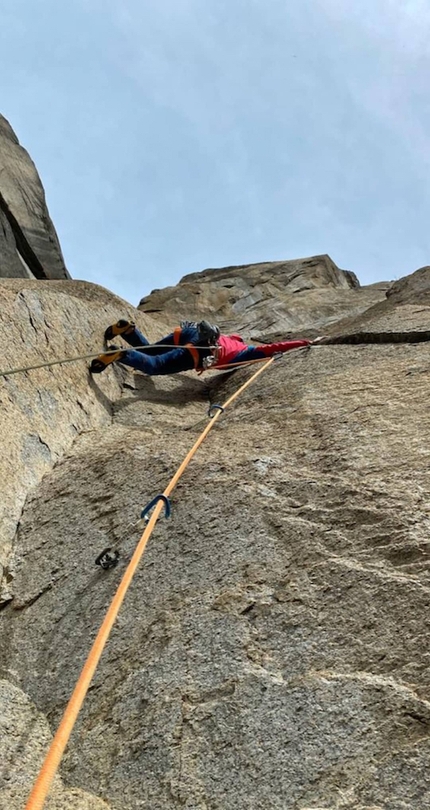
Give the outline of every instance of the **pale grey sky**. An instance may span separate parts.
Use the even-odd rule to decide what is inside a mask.
[[[70,5],[53,0],[0,0],[0,108],[37,164],[46,190],[48,203],[71,275],[100,283],[135,303],[153,288],[176,283],[183,274],[210,267],[329,253],[338,266],[355,271],[362,283],[398,277],[430,262],[430,95],[430,4],[421,0],[165,0],[75,0]]]

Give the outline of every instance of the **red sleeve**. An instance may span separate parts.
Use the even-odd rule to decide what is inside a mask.
[[[277,343],[267,344],[258,346],[258,349],[263,351],[265,355],[270,356],[278,352],[286,352],[290,350],[310,345],[312,341],[305,339],[300,340],[286,341]]]

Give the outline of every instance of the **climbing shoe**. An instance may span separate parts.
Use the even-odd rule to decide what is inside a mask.
[[[133,333],[135,328],[135,324],[136,323],[122,319],[112,325],[108,326],[104,334],[105,341],[113,339],[113,337],[120,335],[127,335]]]
[[[109,353],[101,354],[96,358],[93,359],[89,368],[90,374],[95,374],[103,372],[106,368],[110,364],[121,359],[125,355],[126,350],[120,350],[115,346],[111,346],[111,352]]]

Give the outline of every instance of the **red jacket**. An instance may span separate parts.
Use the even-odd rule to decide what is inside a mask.
[[[246,349],[247,346],[241,337],[235,334],[229,335],[225,335],[221,334],[218,339],[217,344],[217,364],[225,364],[229,362],[240,352]]]
[[[249,348],[253,348],[259,352],[264,356],[270,357],[277,352],[285,352],[297,348],[309,345],[311,341],[306,339],[280,342],[279,343],[263,344],[251,347],[247,345],[239,335],[222,335],[218,338],[217,345],[217,360],[215,366],[227,364],[233,361],[237,354]]]

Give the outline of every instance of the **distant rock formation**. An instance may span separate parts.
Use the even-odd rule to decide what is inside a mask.
[[[391,303],[412,303],[430,305],[430,266],[424,266],[413,273],[393,283],[387,295]]]
[[[245,336],[258,338],[269,335],[280,334],[287,336],[291,333],[299,331],[303,334],[310,330],[316,332],[337,321],[345,315],[358,314],[384,298],[388,284],[380,284],[362,288],[353,272],[340,270],[328,255],[323,255],[302,259],[254,264],[206,270],[183,277],[178,285],[154,291],[142,299],[139,306],[141,310],[155,317],[160,311],[164,317],[169,314],[177,319],[198,319],[211,317],[226,331],[234,331],[240,328]]]
[[[27,152],[20,145],[8,121],[0,114],[0,278],[10,278],[65,279],[70,277],[65,265],[58,239],[47,208],[44,191],[37,171]]]

